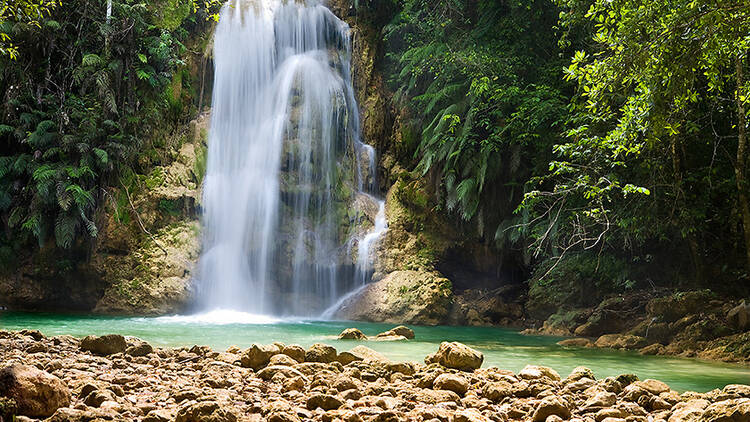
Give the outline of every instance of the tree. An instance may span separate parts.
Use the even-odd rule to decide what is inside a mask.
[[[750,270],[750,207],[748,203],[746,117],[749,88],[744,79],[750,36],[750,3],[737,0],[658,0],[646,2],[635,0],[560,0],[562,22],[569,26],[590,22],[594,24],[593,45],[576,53],[564,76],[578,83],[578,89],[568,142],[554,147],[561,160],[550,163],[550,176],[536,180],[542,185],[526,195],[524,206],[538,211],[541,223],[536,236],[538,251],[549,250],[542,245],[555,245],[558,257],[571,248],[600,248],[613,239],[630,246],[648,239],[668,239],[678,234],[689,244],[697,269],[706,248],[721,240],[705,238],[699,246],[698,236],[715,230],[732,237],[725,221],[738,221],[743,234],[737,249],[744,249],[745,270]],[[559,224],[562,228],[555,237],[548,228]],[[722,154],[733,144],[734,154]],[[734,192],[727,191],[728,183],[734,183]]]

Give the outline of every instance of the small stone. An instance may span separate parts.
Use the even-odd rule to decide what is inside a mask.
[[[307,399],[306,404],[308,409],[313,410],[320,408],[324,410],[332,410],[337,409],[343,405],[343,402],[335,396],[324,394],[314,394]]]
[[[215,401],[201,401],[203,402],[190,403],[179,409],[175,418],[175,422],[234,422],[238,419],[236,414]]]

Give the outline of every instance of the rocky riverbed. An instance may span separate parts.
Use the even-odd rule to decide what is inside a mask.
[[[606,422],[667,421],[750,421],[750,386],[734,385],[704,393],[688,392],[680,394],[662,382],[629,375],[599,379],[587,368],[579,367],[564,378],[550,368],[530,365],[517,373],[494,367],[482,368],[483,354],[462,344],[445,342],[422,363],[391,361],[361,344],[346,352],[320,343],[307,348],[279,343],[216,351],[202,345],[189,348],[155,348],[142,340],[115,335],[78,339],[68,336],[46,337],[37,331],[0,332],[0,421],[16,420],[185,422],[194,421],[378,421],[585,421]]]

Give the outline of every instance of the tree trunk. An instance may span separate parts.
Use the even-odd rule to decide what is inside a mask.
[[[742,54],[737,56],[736,65],[737,91],[736,99],[738,110],[738,144],[735,171],[736,182],[738,191],[738,199],[742,220],[746,252],[746,270],[750,272],[750,201],[748,197],[748,188],[746,178],[747,149],[746,116],[746,111],[744,102],[741,97],[742,90],[744,89],[744,79]]]
[[[679,143],[678,135],[672,135],[670,141],[674,177],[675,205],[678,209],[677,213],[687,206],[684,195],[682,171]],[[692,230],[687,230],[686,239],[695,270],[694,280],[700,283],[703,279],[703,264],[699,245]],[[679,224],[683,224],[682,219],[678,217]],[[688,224],[693,223],[690,220]]]

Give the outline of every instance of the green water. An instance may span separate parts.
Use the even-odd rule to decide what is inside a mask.
[[[0,312],[0,330],[38,329],[47,335],[68,334],[79,337],[91,334],[117,333],[139,337],[157,346],[177,346],[208,345],[217,350],[223,350],[232,345],[246,347],[253,343],[268,343],[279,341],[289,344],[296,343],[306,347],[316,342],[323,342],[333,345],[339,350],[347,350],[358,344],[364,344],[394,360],[421,361],[426,355],[435,351],[441,341],[460,341],[482,351],[485,357],[484,366],[493,366],[518,371],[529,363],[553,367],[564,377],[575,367],[581,365],[591,368],[599,378],[633,372],[642,379],[651,378],[662,380],[678,391],[706,391],[732,383],[750,384],[750,368],[739,366],[668,357],[642,356],[636,353],[596,349],[564,348],[555,344],[560,338],[522,335],[513,330],[487,327],[413,327],[417,339],[397,342],[374,342],[340,341],[335,338],[344,328],[357,327],[368,335],[374,335],[392,327],[391,325],[355,322],[279,321],[250,316],[244,319],[242,315],[226,318],[165,317],[159,318],[136,318]],[[255,323],[241,323],[249,319]]]

